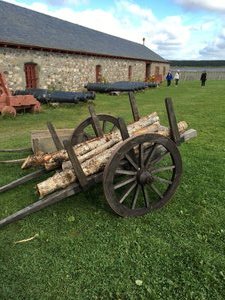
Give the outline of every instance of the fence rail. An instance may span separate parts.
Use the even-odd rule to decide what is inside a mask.
[[[201,75],[204,69],[207,73],[207,79],[216,80],[225,80],[225,68],[220,69],[216,70],[215,68],[210,69],[205,68],[201,68],[201,70],[189,69],[176,68],[171,68],[171,71],[174,77],[176,71],[179,70],[180,72],[180,79],[183,80],[200,80]]]

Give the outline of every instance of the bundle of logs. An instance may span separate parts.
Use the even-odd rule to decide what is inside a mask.
[[[74,172],[66,150],[62,150],[47,154],[43,153],[39,153],[35,155],[28,156],[22,165],[22,169],[24,169],[36,166],[44,166],[48,170],[58,170],[55,174],[37,185],[37,191],[40,197],[41,198],[59,189],[65,188],[77,180],[76,176]],[[102,137],[95,138],[81,143],[72,147],[79,161],[85,175],[87,176],[98,173],[103,170],[113,152],[123,141],[119,129],[107,134]],[[147,116],[139,119],[139,120],[127,126],[130,137],[148,133],[156,133],[165,136],[170,136],[170,129],[160,124],[158,114],[155,112]],[[187,128],[187,123],[183,121],[178,123],[178,130],[181,135]]]

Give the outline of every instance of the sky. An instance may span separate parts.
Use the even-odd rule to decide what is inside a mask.
[[[146,46],[166,59],[171,60],[225,60],[225,0],[107,0],[13,0],[6,1],[21,6],[43,13],[77,24],[129,40],[139,43],[143,43],[144,37]]]

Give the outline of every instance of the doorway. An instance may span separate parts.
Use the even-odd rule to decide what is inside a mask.
[[[146,70],[145,79],[148,80],[149,80],[150,76],[151,64],[150,63],[146,63]]]
[[[132,66],[129,66],[128,69],[128,80],[131,81],[132,77]]]
[[[96,65],[96,82],[101,82],[102,80],[102,69],[101,65]]]
[[[32,88],[37,88],[38,84],[38,79],[37,64],[33,63],[25,63],[24,67],[26,83],[26,87],[27,89]]]

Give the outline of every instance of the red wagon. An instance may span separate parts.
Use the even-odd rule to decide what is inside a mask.
[[[36,112],[40,112],[41,106],[40,102],[35,99],[34,96],[30,95],[18,95],[16,96],[12,95],[8,87],[5,79],[3,74],[1,72],[0,74],[0,113],[3,115],[9,114],[8,115],[16,116],[17,111],[22,110],[26,110],[33,113]]]

